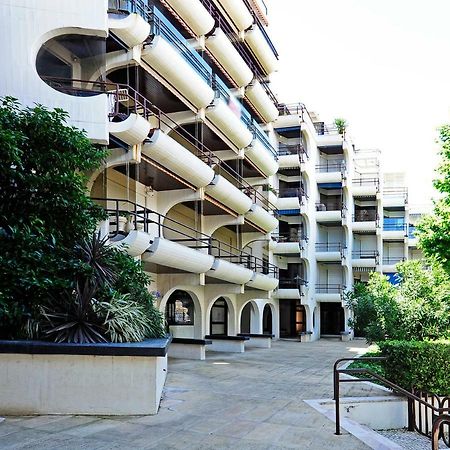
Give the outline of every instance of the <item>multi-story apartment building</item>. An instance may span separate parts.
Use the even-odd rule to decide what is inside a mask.
[[[343,305],[343,294],[356,279],[364,281],[372,269],[392,276],[397,261],[415,255],[413,239],[408,239],[408,212],[406,191],[398,189],[393,178],[383,179],[378,152],[355,151],[351,141],[307,111],[304,105],[280,105],[269,87],[270,74],[276,69],[278,55],[267,33],[267,11],[262,0],[41,0],[3,0],[0,38],[6,43],[0,74],[0,95],[14,96],[27,106],[36,103],[67,110],[70,124],[84,129],[93,143],[109,147],[110,156],[101,170],[92,174],[88,188],[92,197],[108,211],[109,219],[100,227],[111,243],[143,262],[171,332],[177,337],[198,338],[248,333],[314,339],[347,331],[348,310]]]

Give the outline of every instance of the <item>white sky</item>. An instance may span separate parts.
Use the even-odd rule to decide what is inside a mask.
[[[407,171],[409,182],[411,204],[427,203],[433,193],[431,182],[438,162],[436,140],[438,126],[450,122],[450,0],[264,0],[269,7],[270,33],[280,55],[279,73],[274,74],[272,88],[282,102],[288,103],[300,101],[330,124],[337,117],[344,117],[350,125],[350,133],[358,148],[379,148],[383,151],[384,171]]]

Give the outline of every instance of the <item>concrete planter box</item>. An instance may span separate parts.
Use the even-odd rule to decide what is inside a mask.
[[[65,414],[92,415],[144,415],[157,413],[167,373],[167,354],[170,338],[148,340],[140,343],[74,344],[59,344],[36,341],[0,341],[0,415]]]
[[[208,347],[208,351],[222,352],[239,353],[245,353],[245,342],[249,340],[249,337],[233,336],[224,336],[210,335],[204,337],[212,342]]]
[[[186,338],[179,338],[173,337],[171,345],[168,354],[169,358],[176,358],[196,360],[205,360],[206,346],[212,344],[211,340],[196,339]]]
[[[271,348],[272,338],[275,336],[271,334],[259,334],[243,333],[239,333],[238,336],[245,337],[249,339],[245,344],[245,346],[251,347],[262,348]]]

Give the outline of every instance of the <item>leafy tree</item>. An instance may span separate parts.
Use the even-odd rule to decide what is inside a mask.
[[[28,337],[54,340],[60,342],[90,342],[110,340],[141,340],[147,337],[164,335],[162,316],[156,309],[148,289],[150,280],[143,271],[141,265],[128,255],[108,246],[94,231],[100,219],[105,217],[103,210],[92,202],[86,191],[86,173],[98,168],[108,152],[93,146],[83,132],[66,125],[67,114],[61,110],[50,111],[42,106],[22,109],[14,99],[6,98],[0,102],[0,338],[12,339]]]
[[[419,245],[426,257],[436,259],[449,274],[450,272],[450,125],[446,125],[440,128],[441,155],[442,161],[438,169],[439,178],[434,181],[434,186],[442,195],[440,199],[435,202],[434,210],[433,214],[425,216],[417,226],[417,233],[419,240]]]

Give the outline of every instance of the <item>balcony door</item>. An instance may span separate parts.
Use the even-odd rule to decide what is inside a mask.
[[[333,336],[340,335],[341,331],[344,331],[344,311],[340,303],[326,303],[324,302],[320,304],[320,315],[321,319],[320,324],[321,336]]]

